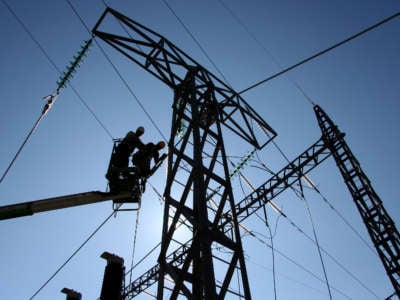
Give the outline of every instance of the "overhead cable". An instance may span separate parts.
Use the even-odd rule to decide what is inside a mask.
[[[365,34],[370,31],[400,16],[400,12],[398,12],[393,15],[367,28],[329,47],[293,65],[258,82],[239,92],[239,95],[244,93],[267,82],[280,76],[306,63],[332,50],[344,44],[345,44],[358,37]]]
[[[63,75],[62,71],[60,70],[47,52],[44,48],[35,37],[33,34],[15,12],[8,4],[5,0],[1,0],[2,2],[7,8],[24,30],[30,37],[50,63],[57,72],[59,75]],[[75,94],[79,99],[81,102],[89,112],[104,130],[111,139],[113,139],[113,137],[109,130],[106,127],[100,120],[89,106],[87,103],[78,92],[72,85],[70,82],[69,85],[72,89]]]
[[[133,269],[135,254],[136,247],[137,233],[139,222],[139,215],[140,209],[138,209],[137,212],[136,216],[136,220],[134,232],[133,244],[132,249],[131,266],[131,270]],[[133,282],[132,281],[132,273],[131,271],[130,276],[129,283]]]
[[[302,177],[306,183],[310,186],[310,188],[316,192],[328,206],[331,209],[335,212],[338,216],[357,236],[373,254],[377,256],[378,255],[376,251],[358,231],[351,224],[344,216],[343,214],[339,212],[327,198],[317,187],[307,175],[305,175]]]
[[[325,283],[325,281],[313,272],[311,271],[282,252],[275,247],[274,251],[284,258],[292,263],[307,273],[319,281],[323,283]],[[259,241],[261,243],[265,245],[266,247],[271,248],[271,245],[264,240],[257,236],[258,233],[248,229],[242,225],[240,224],[238,225],[252,237]],[[332,289],[341,294],[345,297],[349,299],[351,299],[350,297],[343,292],[333,286],[332,285]]]
[[[243,28],[248,34],[263,50],[273,61],[278,68],[282,68],[282,66],[279,62],[278,60],[264,45],[249,29],[246,25],[235,13],[223,0],[218,0],[220,3],[231,15]],[[315,104],[314,102],[308,95],[305,91],[294,79],[289,76],[287,76],[288,80],[293,84],[309,103],[314,106]]]
[[[226,84],[230,85],[227,79],[222,72],[208,54],[197,39],[195,37],[189,29],[184,23],[181,19],[173,9],[168,3],[166,0],[162,0],[164,4],[165,4],[185,30],[190,36],[209,61],[214,67],[224,80]]]
[[[314,287],[310,285],[293,278],[283,273],[279,272],[277,272],[278,275],[288,280],[303,286],[307,288],[315,291],[321,294],[325,294],[325,291],[321,291],[321,290]],[[258,267],[268,271],[272,271],[271,268],[268,267],[256,262],[248,255],[245,256],[246,261]],[[348,299],[352,299],[350,298],[348,297]]]
[[[311,212],[311,210],[307,200],[303,192],[303,190],[301,182],[299,182],[301,191],[300,192],[300,196],[303,201],[304,201],[308,214],[312,228],[312,231],[314,236],[315,244],[316,244],[323,272],[329,295],[329,298],[332,300],[332,295],[330,285],[328,278],[326,269],[324,261],[322,256],[321,249],[317,235],[315,226]]]
[[[30,138],[37,128],[44,117],[48,112],[52,106],[59,95],[61,87],[62,89],[70,78],[72,73],[76,68],[90,45],[90,41],[86,44],[85,44],[84,48],[76,58],[66,73],[62,73],[55,63],[51,58],[44,48],[38,41],[32,33],[28,28],[22,21],[15,12],[8,4],[5,0],[2,0],[2,2],[32,40],[37,46],[50,63],[61,76],[59,82],[57,82],[58,87],[54,93],[43,98],[48,101],[47,102],[43,109],[41,114],[27,135],[0,179],[0,184],[1,184],[21,152]],[[104,125],[90,108],[77,91],[73,88],[74,92],[100,125],[112,139],[113,137]]]
[[[19,155],[27,142],[31,136],[38,126],[44,115],[42,114],[41,114],[25,138],[23,142],[19,148],[11,161],[6,169],[2,175],[0,179],[0,184],[2,183],[5,177],[8,173],[11,168]]]
[[[274,238],[272,234],[272,231],[268,221],[267,216],[266,208],[267,207],[263,206],[264,217],[265,219],[264,221],[265,225],[269,232],[271,245],[272,263],[273,282],[274,295],[274,299],[277,300],[276,277],[275,264],[275,259],[274,242],[273,240]]]

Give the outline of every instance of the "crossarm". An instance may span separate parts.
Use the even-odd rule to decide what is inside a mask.
[[[258,149],[263,147],[276,136],[276,133],[240,95],[225,83],[219,79],[167,39],[161,35],[133,20],[110,8],[107,8],[95,26],[92,31],[94,35],[101,39],[126,57],[163,82],[175,91],[183,84],[189,73],[195,77],[196,91],[197,95],[212,94],[215,98],[219,105],[220,116],[224,125]],[[120,22],[122,29],[112,28],[113,32],[103,31],[102,27],[108,27],[110,21]],[[253,129],[259,128],[258,132]]]

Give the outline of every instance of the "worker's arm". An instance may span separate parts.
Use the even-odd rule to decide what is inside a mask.
[[[164,154],[156,160],[155,163],[154,167],[150,170],[150,172],[149,176],[152,176],[155,172],[161,165],[163,161],[167,156],[167,154]]]

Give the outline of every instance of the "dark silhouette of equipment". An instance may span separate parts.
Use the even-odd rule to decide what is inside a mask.
[[[101,291],[100,300],[123,300],[121,292],[123,290],[124,274],[125,272],[124,261],[122,258],[108,252],[104,252],[101,256],[101,258],[107,259],[107,263],[104,274],[102,287]]]
[[[82,298],[81,292],[80,294],[79,292],[66,288],[64,288],[60,291],[65,294],[66,294],[66,300],[81,300]]]

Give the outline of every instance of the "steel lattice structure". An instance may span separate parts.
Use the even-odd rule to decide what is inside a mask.
[[[351,151],[344,139],[344,135],[327,115],[319,106],[315,106],[314,108],[323,136],[324,143],[328,146],[342,175],[365,225],[397,295],[400,296],[400,235],[393,221],[383,206],[382,201],[373,188],[370,181],[361,168],[360,164]]]
[[[231,186],[222,131],[223,127],[228,128],[257,149],[261,149],[277,135],[274,131],[247,103],[239,94],[162,36],[108,7],[93,29],[93,34],[98,37],[174,90],[173,115],[169,142],[168,175],[164,193],[165,205],[161,251],[157,265],[128,285],[123,292],[124,299],[131,299],[158,281],[157,299],[166,298],[165,278],[171,278],[172,286],[169,290],[169,298],[175,299],[182,295],[189,299],[223,299],[227,293],[236,293],[230,289],[233,270],[239,269],[241,282],[244,289],[243,294],[235,294],[241,298],[250,299],[251,295],[246,270],[238,224],[268,203],[272,199],[291,186],[332,154],[348,187],[397,294],[400,295],[399,286],[400,275],[399,264],[399,234],[393,222],[387,213],[365,174],[344,140],[343,135],[319,106],[314,108],[323,136],[315,143],[272,177],[235,205]],[[115,19],[125,27],[125,34],[105,32],[100,29],[107,18]],[[179,225],[184,224],[191,234],[191,239],[183,244],[176,236]],[[221,258],[213,251],[220,246],[226,249],[227,257]],[[224,265],[221,281],[217,280],[214,267],[218,264],[219,269]],[[257,133],[255,127],[261,129]]]
[[[157,299],[163,299],[165,295],[164,277],[169,276],[173,282],[169,297],[175,300],[180,294],[190,299],[224,299],[227,293],[234,293],[245,299],[251,299],[251,296],[237,219],[222,131],[222,127],[225,126],[257,149],[264,147],[276,134],[272,128],[249,106],[242,97],[165,38],[111,9],[107,9],[94,28],[93,33],[165,83],[174,90],[173,114],[170,138],[168,144],[168,171],[166,187],[164,192],[165,204],[162,240],[159,261]],[[179,261],[174,254],[170,259],[170,253],[175,251],[179,242],[177,224],[182,219],[187,224],[192,238],[185,246],[186,251],[179,253]],[[106,33],[98,29],[107,17],[116,18],[126,28],[128,36]],[[239,270],[243,295],[235,293],[231,287],[234,270]],[[229,230],[225,231],[221,225],[226,219],[229,215]],[[222,247],[225,254],[222,259],[218,252]],[[217,267],[220,281],[215,277]],[[253,128],[259,128],[258,133]]]

